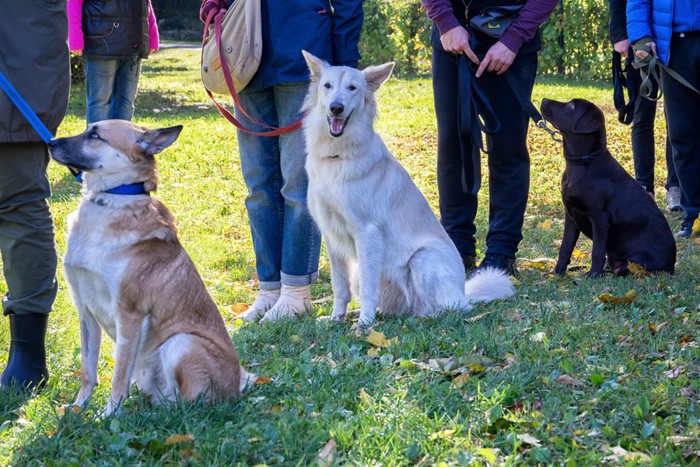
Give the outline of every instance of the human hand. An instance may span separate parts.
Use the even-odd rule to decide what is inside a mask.
[[[81,56],[83,55],[83,51],[82,49],[78,49],[77,50],[73,50],[69,51],[74,55],[77,56]]]
[[[650,54],[644,50],[635,50],[635,56],[643,60]],[[653,56],[656,57],[657,55],[656,45],[654,41],[650,41],[643,44],[651,48]]]
[[[517,55],[501,42],[499,41],[494,44],[488,51],[476,72],[475,76],[478,78],[486,71],[491,72],[495,72],[499,75],[505,73],[512,64],[516,56]]]
[[[458,54],[464,54],[474,63],[478,65],[479,61],[469,44],[469,34],[464,27],[458,26],[448,31],[440,36],[440,40],[443,47],[446,52]]]
[[[624,39],[613,44],[614,50],[626,58],[628,56],[629,46],[630,48],[630,43],[628,39]]]

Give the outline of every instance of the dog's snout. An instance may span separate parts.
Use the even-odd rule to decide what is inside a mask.
[[[332,102],[330,106],[330,110],[333,114],[333,115],[337,116],[343,113],[344,109],[344,105],[340,103],[336,102]]]

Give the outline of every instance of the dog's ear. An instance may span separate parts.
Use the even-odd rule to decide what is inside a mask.
[[[370,66],[361,71],[365,76],[367,84],[370,90],[375,91],[379,88],[381,84],[389,78],[395,65],[395,62],[389,62],[384,64],[375,66]]]
[[[310,71],[310,77],[312,81],[316,81],[320,76],[324,68],[331,66],[328,63],[316,57],[310,53],[305,50],[302,50],[302,53],[305,60]]]
[[[153,155],[158,154],[173,143],[178,137],[183,127],[182,125],[175,126],[153,130],[149,130],[145,132],[138,142],[139,146],[146,154]]]
[[[594,133],[603,128],[605,124],[604,115],[600,109],[593,104],[585,101],[586,108],[581,116],[573,123],[572,131],[577,134]]]

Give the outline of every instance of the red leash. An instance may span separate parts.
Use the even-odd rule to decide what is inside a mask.
[[[214,19],[216,45],[219,52],[219,58],[227,87],[236,107],[244,115],[253,123],[269,129],[261,132],[251,130],[247,128],[229,111],[217,101],[209,90],[205,89],[208,95],[222,116],[238,129],[246,133],[259,136],[277,136],[283,134],[290,133],[301,128],[302,120],[296,122],[284,127],[274,127],[258,121],[246,112],[241,103],[235,89],[228,64],[226,62],[221,46],[221,34],[223,17],[226,10],[220,10],[212,9],[208,14],[205,22],[202,45],[202,61],[204,46],[212,19]]]

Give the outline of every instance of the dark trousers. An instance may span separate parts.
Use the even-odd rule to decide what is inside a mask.
[[[631,134],[631,143],[633,156],[635,177],[644,187],[648,192],[654,192],[655,143],[654,132],[654,126],[657,106],[657,102],[646,99],[639,93],[636,98]],[[665,188],[667,189],[673,186],[679,186],[678,180],[673,162],[672,146],[667,136],[665,154],[666,160],[667,174]],[[639,71],[628,66],[628,73],[639,73]]]
[[[0,143],[0,252],[2,257],[3,271],[8,291],[2,299],[3,313],[22,315],[34,313],[48,313],[51,309],[57,290],[56,276],[57,258],[54,242],[53,224],[47,200],[50,195],[50,187],[46,172],[49,156],[45,143]]]
[[[500,129],[490,139],[488,159],[489,185],[489,229],[486,239],[488,253],[498,253],[514,258],[522,236],[522,229],[529,188],[530,164],[526,141],[529,117],[517,100],[505,78],[494,73],[486,73],[478,80],[500,122]],[[474,256],[476,251],[475,226],[474,222],[477,210],[477,195],[464,193],[462,185],[462,170],[467,170],[467,179],[471,178],[471,166],[463,167],[461,147],[472,148],[473,157],[479,157],[479,152],[469,133],[460,130],[458,121],[460,106],[458,88],[458,66],[459,56],[445,52],[440,45],[433,42],[432,66],[434,99],[438,130],[438,147],[437,176],[441,222],[462,256]],[[537,53],[518,54],[509,71],[516,77],[527,96],[531,95],[537,68]]]
[[[682,191],[681,202],[684,218],[697,218],[700,211],[700,132],[697,120],[700,107],[700,95],[685,86],[664,72],[662,76],[662,80],[669,138],[673,147],[674,163]],[[687,80],[695,89],[700,89],[700,32],[684,35],[674,34],[671,42],[669,67]]]

